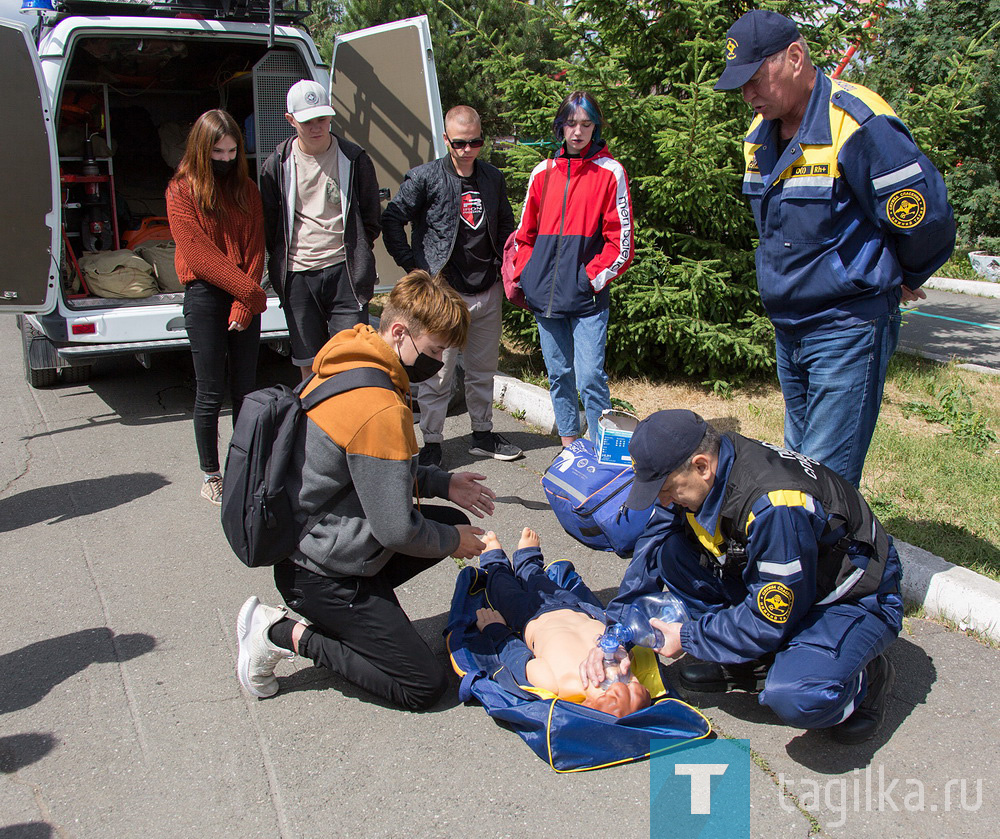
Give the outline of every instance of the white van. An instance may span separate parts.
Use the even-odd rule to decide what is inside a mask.
[[[0,21],[4,114],[0,124],[3,206],[0,215],[0,309],[19,313],[26,377],[34,388],[86,380],[93,360],[130,353],[147,367],[152,353],[188,347],[182,311],[183,291],[159,291],[145,297],[116,299],[96,294],[80,282],[79,258],[87,251],[117,250],[156,230],[165,214],[164,190],[181,153],[187,127],[206,109],[225,107],[244,128],[252,171],[259,173],[268,154],[293,131],[284,118],[286,91],[302,77],[330,86],[335,130],[366,149],[374,162],[383,200],[387,202],[409,168],[444,154],[441,107],[427,20],[421,16],[337,37],[331,69],[325,66],[310,36],[295,25],[307,12],[270,8],[259,0],[241,4],[222,0],[179,0],[152,4],[90,0],[66,0],[29,30],[34,19]],[[270,291],[268,310],[263,314],[261,341],[280,349],[286,345],[287,327],[276,297]],[[378,243],[379,288],[389,288],[401,273]]]

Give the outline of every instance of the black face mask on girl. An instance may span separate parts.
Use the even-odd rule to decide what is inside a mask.
[[[415,360],[412,364],[401,363],[411,383],[418,383],[423,382],[435,376],[440,371],[444,364],[443,360],[436,359],[417,350],[413,337],[409,336],[414,349],[417,353]]]
[[[236,162],[236,158],[228,160],[219,160],[213,158],[211,161],[213,173],[217,176],[226,176],[235,168]]]

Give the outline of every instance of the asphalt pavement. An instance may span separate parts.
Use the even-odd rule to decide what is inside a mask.
[[[948,286],[939,285],[932,280],[924,290],[928,299],[904,307],[899,346],[901,351],[939,361],[954,361],[982,372],[1000,373],[1000,299],[994,296],[981,296],[949,290],[979,285],[992,293],[1000,293],[1000,284],[951,282]]]
[[[234,619],[247,595],[280,604],[268,570],[246,570],[232,555],[218,526],[218,509],[201,499],[192,427],[193,379],[188,357],[162,356],[148,372],[129,359],[97,367],[92,383],[34,391],[23,380],[18,331],[9,317],[0,323],[0,553],[5,583],[0,673],[0,838],[103,837],[486,837],[649,836],[649,763],[559,776],[479,707],[457,703],[456,683],[435,710],[421,714],[396,711],[303,659],[279,664],[280,693],[262,702],[246,697],[235,678]],[[975,837],[994,836],[1000,815],[1000,783],[993,769],[1000,732],[997,701],[1000,653],[959,632],[911,618],[889,654],[899,671],[884,732],[873,743],[852,747],[835,746],[824,734],[785,728],[749,694],[718,697],[702,706],[720,736],[745,739],[757,760],[750,780],[753,837]],[[563,533],[545,504],[538,477],[558,451],[558,442],[498,411],[497,428],[526,450],[525,459],[507,464],[469,456],[468,417],[449,418],[444,449],[449,468],[481,470],[500,498],[491,525],[510,544],[525,524],[540,530],[547,558],[570,557],[599,597],[610,599],[626,566],[623,559],[586,550]],[[430,646],[446,661],[441,636],[457,570],[449,558],[399,589],[399,598]],[[261,383],[295,375],[276,357],[261,366]],[[654,825],[655,835],[678,835],[663,825]]]

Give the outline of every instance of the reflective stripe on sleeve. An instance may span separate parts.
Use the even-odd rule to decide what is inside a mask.
[[[922,169],[919,163],[915,161],[905,167],[872,179],[872,186],[877,191],[882,191],[917,175],[922,174]]]
[[[783,563],[769,561],[759,562],[757,568],[760,573],[778,577],[788,577],[802,572],[801,561],[797,559],[791,562]]]

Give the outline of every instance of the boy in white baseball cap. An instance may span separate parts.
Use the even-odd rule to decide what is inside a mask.
[[[333,109],[325,86],[304,78],[288,89],[286,118],[297,134],[280,144],[262,168],[260,183],[265,220],[270,281],[281,299],[288,327],[293,363],[301,368],[303,379],[308,376],[316,354],[333,334],[368,321],[368,303],[374,291],[376,272],[373,245],[381,232],[379,190],[373,164],[365,149],[331,132]]]

